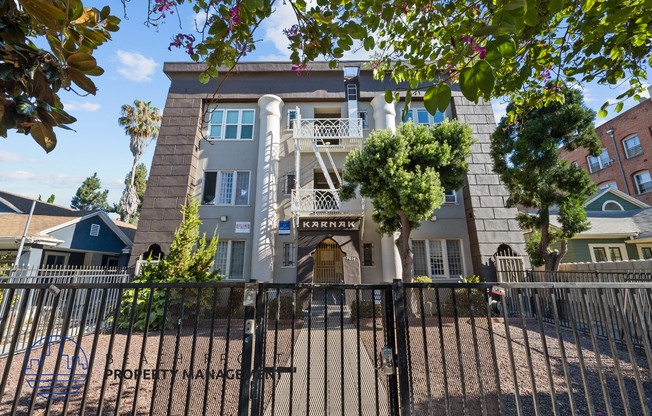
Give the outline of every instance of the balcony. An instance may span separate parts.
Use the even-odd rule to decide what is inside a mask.
[[[318,215],[331,215],[344,214],[349,215],[354,213],[361,214],[364,210],[364,200],[361,198],[352,199],[344,202],[340,199],[338,191],[334,191],[319,189],[300,189],[292,191],[291,205],[291,209],[293,213],[301,215],[311,214]]]
[[[301,151],[312,150],[313,141],[320,148],[328,148],[329,151],[348,151],[361,148],[363,141],[363,126],[362,119],[358,118],[322,119],[301,119],[294,120],[293,136],[297,141]]]

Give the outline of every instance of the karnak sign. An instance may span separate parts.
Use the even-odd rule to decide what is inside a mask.
[[[332,218],[328,219],[312,218],[300,218],[298,229],[304,231],[323,231],[327,230],[331,231],[344,230],[359,230],[360,222],[360,218]]]

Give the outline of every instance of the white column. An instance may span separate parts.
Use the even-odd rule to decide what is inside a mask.
[[[399,233],[395,233],[391,236],[383,235],[381,239],[382,269],[383,282],[392,282],[394,279],[402,277],[402,270],[400,257],[398,249],[395,243]]]
[[[396,129],[396,112],[394,103],[387,103],[385,100],[384,94],[379,94],[370,102],[374,111],[373,117],[374,115],[375,129],[377,130],[386,129],[394,132]]]
[[[280,121],[283,102],[279,97],[272,95],[264,95],[258,100],[260,125],[258,163],[256,179],[256,187],[255,210],[253,227],[253,241],[251,265],[251,278],[260,281],[272,281],[274,260],[274,232],[276,228],[277,220],[276,209],[278,166],[281,128]]]

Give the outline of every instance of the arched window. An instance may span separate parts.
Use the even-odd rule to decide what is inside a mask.
[[[602,210],[605,211],[623,211],[624,209],[622,205],[616,201],[612,200],[609,200],[603,203]]]

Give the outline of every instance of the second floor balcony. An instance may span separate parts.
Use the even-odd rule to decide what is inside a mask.
[[[314,144],[321,148],[328,148],[329,151],[349,151],[362,146],[363,142],[363,120],[359,118],[314,119],[307,119],[302,118],[294,120],[293,137],[297,140],[300,151],[312,150]]]
[[[291,209],[293,213],[301,215],[307,215],[311,214],[315,215],[336,215],[340,214],[347,215],[364,213],[364,201],[361,197],[345,201],[342,201],[337,190],[333,191],[322,189],[296,189],[292,191],[291,205]]]

